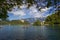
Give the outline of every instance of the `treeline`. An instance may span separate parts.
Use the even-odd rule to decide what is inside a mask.
[[[13,20],[11,21],[0,21],[0,25],[10,25],[8,24],[13,25],[30,25],[32,24],[27,21],[22,22],[21,20]],[[35,26],[40,26],[41,25],[41,21],[40,20],[36,20],[35,23],[34,21],[32,25]]]
[[[11,21],[0,21],[0,25],[9,25],[7,24],[14,25],[26,25],[31,24],[27,21],[22,22],[21,20],[13,20]]]
[[[51,15],[46,18],[45,23],[48,24],[60,24],[60,11],[58,11],[60,10],[56,11],[56,13]]]
[[[35,26],[40,26],[41,25],[41,21],[39,20],[36,21],[32,24]]]

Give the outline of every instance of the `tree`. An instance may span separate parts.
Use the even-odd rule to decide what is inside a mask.
[[[6,0],[0,0],[0,19],[2,20],[6,20],[8,16],[7,14],[7,10],[11,11],[12,8],[15,4],[16,6],[16,2],[18,6],[19,5],[22,3],[22,0],[17,0],[19,1],[15,0],[8,0],[10,1]]]
[[[46,18],[45,23],[52,24],[60,24],[60,11],[55,12],[57,13],[51,15]]]
[[[41,24],[40,20],[37,20],[37,21],[33,23],[33,25],[38,26],[42,25]]]
[[[8,17],[7,14],[7,6],[4,5],[6,5],[6,1],[4,0],[0,0],[0,19],[4,20]]]
[[[57,7],[57,3],[59,3],[60,1],[58,0],[52,0],[54,1],[50,0],[47,0],[47,7],[53,6]]]

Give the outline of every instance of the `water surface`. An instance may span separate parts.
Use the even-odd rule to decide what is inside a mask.
[[[0,40],[60,40],[60,26],[54,25],[56,26],[27,26],[15,25],[0,25]]]

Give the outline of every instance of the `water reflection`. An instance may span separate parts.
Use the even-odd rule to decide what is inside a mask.
[[[60,40],[59,36],[60,38],[60,27],[58,26],[27,26],[15,25],[9,25],[11,26],[7,25],[3,25],[0,29],[0,40]],[[54,27],[54,28],[53,29],[53,27]]]

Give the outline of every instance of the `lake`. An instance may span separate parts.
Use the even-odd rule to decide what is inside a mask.
[[[57,25],[53,26],[28,26],[24,25],[26,26],[18,25],[0,25],[0,40],[60,40],[60,26]]]

